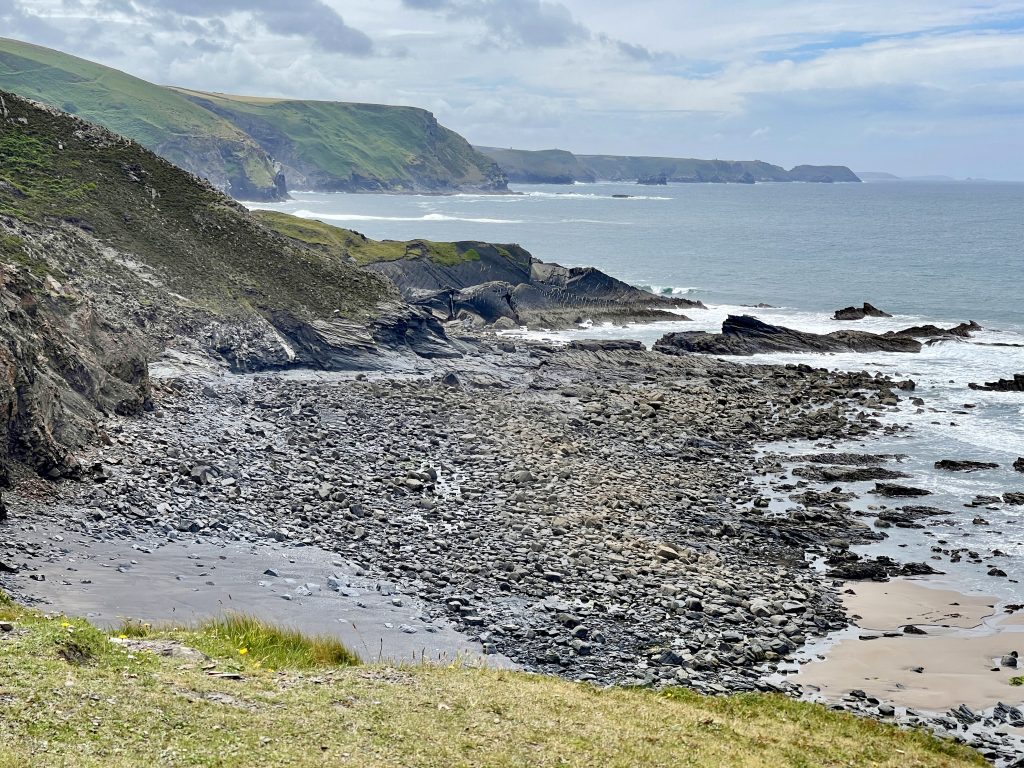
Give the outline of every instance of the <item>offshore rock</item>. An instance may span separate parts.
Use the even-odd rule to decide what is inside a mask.
[[[654,345],[655,350],[668,354],[700,353],[722,355],[750,355],[774,352],[919,352],[922,345],[913,339],[891,335],[880,335],[858,331],[838,331],[822,335],[771,325],[747,315],[739,316],[731,315],[724,321],[721,334],[702,332],[680,332],[667,334]]]
[[[872,317],[879,318],[892,317],[892,315],[884,311],[877,308],[869,303],[865,302],[862,307],[848,307],[835,311],[833,320],[860,320],[866,317]]]

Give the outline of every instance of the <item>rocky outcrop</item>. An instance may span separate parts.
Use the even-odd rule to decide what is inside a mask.
[[[1019,457],[1013,464],[1013,470],[1024,473],[1024,457]]]
[[[237,372],[301,366],[328,369],[394,368],[397,357],[458,357],[462,347],[448,339],[436,317],[403,301],[394,285],[349,263],[285,239],[208,184],[174,166],[131,141],[73,117],[0,92],[0,263],[0,298],[6,311],[0,319],[0,407],[6,416],[0,442],[0,465],[24,464],[46,475],[58,476],[74,470],[73,453],[96,435],[99,421],[110,413],[136,413],[145,406],[148,390],[147,364],[163,351],[199,356]]]
[[[867,317],[883,318],[888,317],[892,317],[892,315],[873,306],[872,304],[865,302],[862,307],[856,307],[852,306],[841,309],[835,311],[833,319],[846,321],[863,319]]]
[[[948,471],[965,472],[971,472],[989,469],[995,469],[999,467],[999,463],[973,461],[969,460],[941,460],[934,463],[935,468]]]
[[[891,333],[894,335],[925,339],[960,338],[970,338],[973,332],[982,330],[981,326],[973,321],[958,324],[952,328],[943,328],[931,324],[919,326],[915,326]]]
[[[981,384],[972,382],[968,385],[970,389],[980,391],[1007,392],[1024,392],[1024,374],[1015,374],[1012,379],[1002,379],[992,382]]]
[[[146,362],[149,349],[137,332],[103,318],[85,295],[64,286],[50,275],[41,276],[9,263],[0,263],[0,302],[4,311],[0,326],[0,477],[0,483],[9,483],[19,463],[52,479],[78,471],[71,453],[96,437],[100,420],[109,414],[138,414],[148,402],[149,382]],[[11,240],[0,238],[0,256],[11,257]]]
[[[654,349],[667,354],[700,353],[722,355],[749,355],[780,352],[830,353],[835,352],[891,352],[912,353],[920,351],[922,345],[913,339],[894,335],[880,335],[857,331],[838,331],[827,334],[815,334],[767,324],[751,316],[728,316],[724,322],[720,334],[701,332],[680,332],[667,334],[655,344]]]
[[[642,320],[678,320],[686,318],[669,310],[704,308],[701,302],[679,298],[656,296],[616,279],[597,269],[588,267],[567,267],[538,260],[518,245],[498,245],[476,242],[461,242],[453,244],[462,259],[443,262],[409,247],[405,258],[367,264],[365,269],[390,278],[408,302],[428,308],[442,321],[463,320],[476,325],[570,327],[586,320],[623,322]]]

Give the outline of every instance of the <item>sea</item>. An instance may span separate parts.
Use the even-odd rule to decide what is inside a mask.
[[[592,266],[651,292],[702,301],[709,308],[686,310],[687,320],[620,326],[599,325],[558,332],[531,329],[527,335],[558,342],[579,338],[633,338],[651,344],[668,331],[718,330],[728,314],[750,314],[770,323],[818,333],[845,328],[879,332],[927,323],[948,327],[973,319],[984,328],[969,339],[926,345],[920,354],[762,355],[744,362],[805,363],[832,369],[862,370],[915,381],[925,407],[914,406],[907,397],[884,420],[907,429],[838,448],[905,455],[898,467],[912,476],[903,482],[932,491],[932,496],[906,502],[939,507],[950,512],[923,530],[888,529],[889,539],[864,551],[934,564],[957,589],[995,595],[1005,602],[1024,602],[1024,508],[1001,504],[966,507],[976,496],[1024,491],[1024,474],[1012,470],[1013,461],[1024,456],[1024,393],[979,392],[966,385],[1024,374],[1024,183],[887,181],[858,184],[685,184],[661,186],[609,183],[562,186],[514,186],[514,195],[399,196],[293,193],[293,200],[279,204],[252,204],[354,229],[376,239],[477,240],[520,244],[538,258],[570,266]],[[841,323],[832,319],[834,310],[866,301],[894,316]],[[997,462],[1000,468],[970,473],[949,473],[933,468],[940,458]],[[934,559],[933,548],[968,548],[985,558],[983,564]],[[896,503],[867,495],[873,483],[848,486],[863,495],[863,504]],[[1007,573],[1007,578],[989,576],[993,566]],[[793,453],[809,449],[794,443]]]

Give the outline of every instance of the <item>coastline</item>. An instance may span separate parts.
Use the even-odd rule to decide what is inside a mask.
[[[653,686],[684,685],[706,693],[753,690],[796,692],[789,680],[769,677],[797,649],[848,626],[839,591],[805,556],[840,539],[852,544],[872,539],[872,529],[857,512],[811,503],[816,517],[774,517],[772,491],[756,478],[779,469],[774,457],[759,457],[755,444],[808,439],[827,445],[888,430],[871,389],[889,390],[885,379],[794,366],[753,366],[698,357],[678,358],[598,343],[587,350],[498,340],[485,334],[476,336],[479,354],[454,363],[420,361],[405,374],[327,374],[301,371],[250,376],[219,374],[179,359],[156,365],[159,408],[139,421],[114,419],[106,426],[112,441],[89,457],[98,474],[85,483],[62,485],[50,499],[33,498],[31,486],[9,500],[25,571],[1,581],[24,598],[48,598],[53,610],[83,611],[83,602],[51,584],[64,570],[41,555],[43,525],[18,526],[23,519],[72,519],[75,538],[96,542],[156,541],[186,550],[190,542],[286,552],[329,550],[338,561],[355,561],[374,583],[391,582],[422,622],[455,634],[430,637],[430,656],[470,645],[486,665],[494,654],[530,670],[598,683]],[[341,590],[322,599],[302,593],[309,577],[324,582],[325,573],[294,576],[285,601],[261,584],[262,594],[292,609],[307,604],[340,623],[351,600]],[[218,589],[205,583],[192,585],[209,611]],[[132,589],[143,574],[131,566],[119,575]],[[383,656],[401,657],[411,641],[389,627],[402,649]],[[117,606],[93,604],[87,609],[118,617]],[[977,746],[991,749],[991,733],[980,731]],[[379,611],[366,620],[396,624]],[[777,406],[782,394],[802,405]],[[249,559],[248,584],[258,577]],[[434,412],[444,402],[445,422]],[[46,576],[45,590],[31,576]],[[383,649],[385,631],[373,635]]]

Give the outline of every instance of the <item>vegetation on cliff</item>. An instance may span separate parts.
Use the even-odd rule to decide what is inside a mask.
[[[687,183],[742,183],[803,181],[808,182],[859,182],[859,178],[845,166],[820,166],[802,165],[789,170],[761,161],[707,160],[688,158],[600,155],[577,155],[561,150],[532,151],[478,147],[480,151],[494,159],[512,181],[528,183],[558,183],[591,182],[598,180],[631,182],[664,178],[666,182]]]
[[[325,191],[453,191],[467,189],[502,192],[506,187],[504,175],[490,159],[474,150],[464,138],[437,123],[433,115],[422,109],[363,104],[252,98],[202,93],[159,86],[104,66],[53,50],[0,37],[0,88],[43,102],[87,119],[135,140],[180,167],[208,179],[213,185],[237,199],[274,200],[287,196],[287,187]]]
[[[144,764],[241,766],[254,765],[461,766],[675,766],[716,767],[835,766],[956,768],[986,764],[975,752],[953,743],[778,696],[746,695],[712,699],[683,691],[607,690],[550,677],[459,666],[347,666],[347,656],[314,660],[314,649],[323,643],[257,623],[231,620],[189,629],[146,629],[137,625],[107,635],[81,620],[46,616],[11,605],[0,592],[0,766],[135,766]]]
[[[317,367],[358,367],[361,359],[376,355],[376,341],[398,346],[443,344],[443,333],[402,302],[394,285],[326,251],[310,248],[266,228],[245,209],[204,182],[131,141],[92,124],[0,91],[0,298],[8,309],[0,332],[0,407],[6,416],[0,436],[0,481],[15,462],[52,476],[75,470],[71,454],[95,435],[103,414],[136,412],[147,404],[147,362],[168,345],[220,359],[237,371],[301,364]]]
[[[175,91],[157,86],[113,69],[50,49],[0,37],[0,88],[49,104],[105,126],[114,132],[130,137],[184,169],[206,177],[220,189],[242,198],[277,199],[283,196],[284,189],[275,184],[276,172],[274,162],[250,137],[226,120],[197,106]]]
[[[243,129],[282,165],[291,189],[355,192],[364,191],[392,191],[396,192],[477,190],[502,191],[506,186],[504,176],[494,162],[473,149],[463,137],[440,125],[432,114],[419,108],[336,102],[291,100],[233,96],[177,89],[193,103]]]

